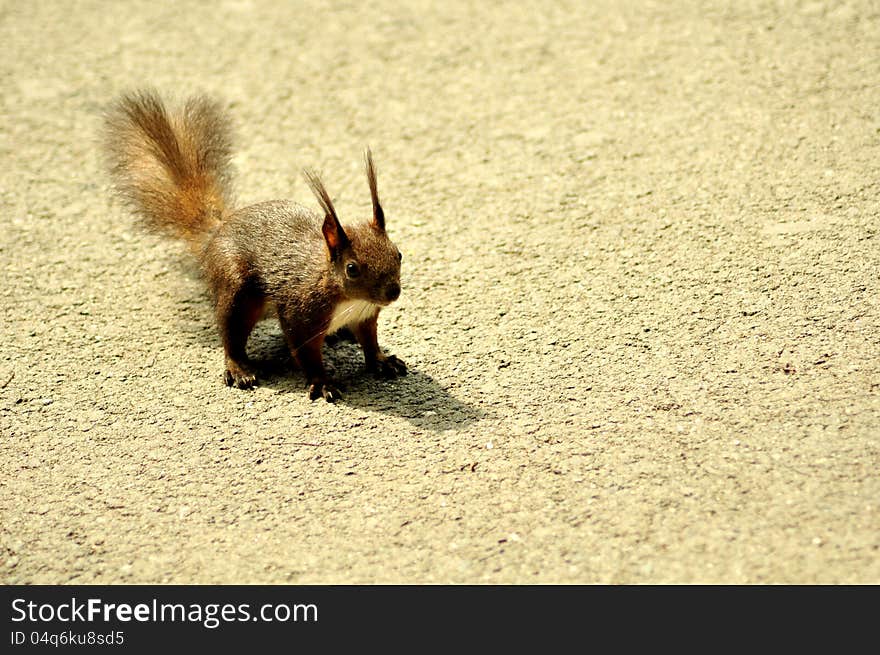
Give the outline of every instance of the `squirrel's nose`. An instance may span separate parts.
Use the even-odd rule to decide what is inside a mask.
[[[389,302],[397,299],[400,295],[401,289],[399,284],[395,283],[392,283],[386,287],[385,293],[386,297]]]

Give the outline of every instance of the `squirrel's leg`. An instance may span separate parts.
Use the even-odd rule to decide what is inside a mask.
[[[263,295],[251,293],[245,287],[237,290],[222,290],[218,293],[217,312],[217,319],[225,354],[225,369],[224,378],[227,385],[243,389],[251,389],[256,383],[256,376],[246,352],[247,340],[254,326],[263,314],[264,299]]]
[[[394,355],[385,355],[378,344],[377,331],[378,314],[354,327],[354,332],[357,340],[363,349],[367,370],[381,377],[388,379],[407,374],[407,367],[405,363]]]
[[[284,313],[279,306],[279,320],[292,354],[307,378],[309,385],[308,393],[311,400],[322,397],[328,402],[334,402],[342,397],[340,392],[331,382],[323,364],[322,349],[325,335],[320,333],[310,335],[297,328],[296,322],[285,317]]]

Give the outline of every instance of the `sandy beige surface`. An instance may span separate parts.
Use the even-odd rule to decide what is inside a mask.
[[[0,7],[0,155],[0,310],[0,581],[33,583],[490,582],[880,582],[880,309],[878,305],[880,179],[880,6],[875,2],[736,2],[402,3],[365,3],[3,3]],[[179,97],[200,90],[224,99],[238,126],[237,193],[240,203],[286,197],[317,207],[298,171],[307,165],[322,169],[343,221],[369,215],[369,198],[361,167],[362,147],[373,146],[390,233],[404,252],[404,294],[380,321],[380,340],[409,364],[413,374],[392,384],[366,378],[359,351],[347,343],[327,352],[346,393],[339,405],[307,401],[303,376],[289,366],[277,325],[261,324],[251,349],[266,365],[261,387],[249,393],[222,386],[222,357],[207,295],[183,248],[141,231],[127,210],[111,198],[96,144],[102,109],[118,94],[146,83]]]

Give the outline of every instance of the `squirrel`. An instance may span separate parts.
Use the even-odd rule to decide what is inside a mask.
[[[342,396],[324,368],[322,353],[324,338],[347,327],[362,347],[367,370],[385,379],[408,373],[403,360],[383,352],[377,341],[377,321],[380,311],[400,296],[401,253],[386,233],[384,212],[378,196],[376,170],[369,147],[365,152],[365,169],[372,202],[372,217],[370,221],[343,227],[322,180],[312,169],[303,173],[321,208],[322,215],[289,200],[268,201],[236,209],[232,203],[230,160],[232,154],[230,120],[215,100],[202,96],[190,98],[178,112],[170,113],[156,91],[146,90],[123,95],[105,114],[104,147],[116,191],[152,229],[183,239],[195,254],[212,293],[215,315],[225,354],[225,384],[241,389],[251,389],[257,382],[256,372],[246,353],[247,339],[258,321],[276,314],[290,351],[308,379],[308,398],[334,402]]]

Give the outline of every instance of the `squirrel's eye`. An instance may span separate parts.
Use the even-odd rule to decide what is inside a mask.
[[[357,278],[360,274],[360,270],[357,264],[353,262],[351,262],[346,265],[346,275],[350,278]]]
[[[402,252],[398,251],[398,257],[399,261],[402,261]]]

